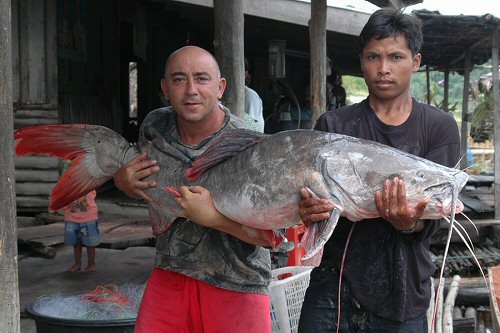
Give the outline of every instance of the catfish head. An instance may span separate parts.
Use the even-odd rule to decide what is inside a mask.
[[[422,219],[438,219],[444,216],[451,216],[462,211],[463,205],[458,199],[458,194],[466,183],[468,178],[467,174],[459,170],[443,166],[433,162],[399,150],[377,143],[369,141],[344,137],[321,152],[322,173],[335,200],[343,211],[342,215],[353,221],[369,218],[379,217],[375,202],[375,192],[382,190],[386,179],[397,177],[405,182],[408,206],[410,210],[414,210],[418,202],[425,198],[429,200]]]

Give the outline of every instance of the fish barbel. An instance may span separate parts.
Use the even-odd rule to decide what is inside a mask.
[[[184,185],[188,186],[199,185],[209,189],[216,207],[222,214],[243,225],[249,233],[274,230],[291,227],[299,223],[298,202],[302,199],[298,191],[304,187],[317,196],[331,200],[337,208],[332,213],[330,219],[311,225],[302,240],[307,246],[305,260],[317,254],[331,235],[341,215],[352,221],[380,217],[374,199],[375,192],[381,190],[386,179],[398,177],[406,183],[407,201],[411,211],[423,197],[429,200],[422,219],[437,219],[459,213],[463,206],[456,196],[468,180],[467,173],[441,165],[382,144],[338,134],[309,130],[290,130],[269,135],[241,129],[225,131],[212,141],[204,152],[193,162],[170,144],[152,127],[146,127],[136,148],[117,133],[103,126],[71,124],[26,127],[15,132],[16,154],[21,155],[48,155],[73,160],[70,168],[62,176],[51,195],[49,210],[58,210],[109,180],[119,168],[145,151],[148,157],[157,161],[160,171],[149,176],[147,180],[155,180],[159,186],[148,190],[154,215],[161,217],[152,219],[154,233],[158,234],[166,230],[175,218],[184,216],[173,195],[164,188],[174,189]]]

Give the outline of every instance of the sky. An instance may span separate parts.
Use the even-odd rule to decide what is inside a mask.
[[[487,13],[492,14],[498,18],[500,18],[500,5],[496,2],[499,0],[476,0],[472,1],[468,0],[423,0],[423,3],[407,7],[407,11],[423,9],[433,10],[437,10],[444,15],[458,15],[462,14],[467,15],[483,15]],[[328,0],[328,5],[352,8],[370,13],[379,8],[364,0]]]
[[[423,0],[423,3],[407,7],[411,10],[424,9],[437,10],[444,15],[458,15],[462,14],[467,15],[483,15],[488,13],[500,18],[500,4],[495,0],[476,0],[472,1],[468,0]]]

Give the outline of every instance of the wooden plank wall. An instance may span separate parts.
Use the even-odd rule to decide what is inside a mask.
[[[18,129],[27,126],[53,124],[59,123],[58,107],[57,64],[57,0],[12,0],[12,28],[14,129]],[[59,177],[58,170],[58,159],[46,157],[16,157],[15,161],[16,173],[16,199],[18,215],[28,212],[37,211],[46,211],[49,202],[48,197]]]
[[[61,94],[60,99],[60,121],[64,124],[74,124],[78,123],[89,124],[96,124],[107,127],[116,131],[119,132],[123,125],[123,120],[119,113],[119,108],[117,100],[114,97],[110,106],[112,110],[109,110],[107,106],[103,104],[102,99],[96,95],[73,95]]]
[[[57,110],[57,22],[56,18],[57,12],[57,0],[13,0],[12,16],[13,26],[13,54],[14,70],[13,74],[15,83],[14,92],[14,105],[21,109],[26,108],[31,109],[36,108]]]

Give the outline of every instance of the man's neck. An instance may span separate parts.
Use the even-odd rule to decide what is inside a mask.
[[[373,110],[379,119],[386,124],[395,126],[400,125],[406,121],[410,115],[412,111],[413,101],[410,95],[401,96],[396,99],[386,100],[377,98],[370,95],[369,100],[370,105]]]
[[[201,120],[196,122],[187,122],[183,120],[178,117],[177,122],[178,127],[179,137],[182,142],[187,145],[197,145],[217,131],[223,126],[225,117],[225,113],[222,109],[218,107],[218,108],[208,115],[208,116]]]

